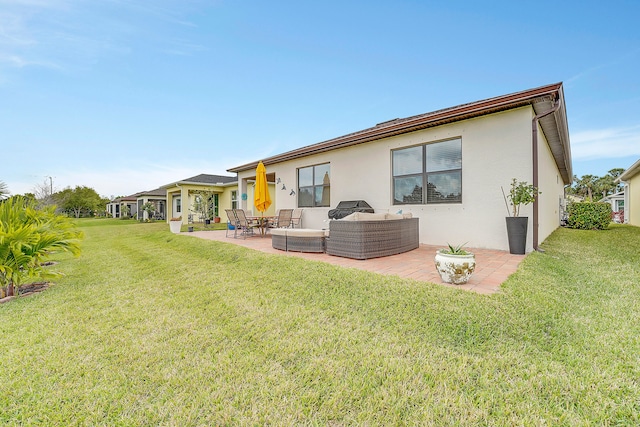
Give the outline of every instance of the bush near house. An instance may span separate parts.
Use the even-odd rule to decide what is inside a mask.
[[[571,228],[587,230],[602,230],[608,228],[612,218],[612,209],[610,203],[592,202],[583,202],[579,203],[571,203],[568,208],[568,226]]]

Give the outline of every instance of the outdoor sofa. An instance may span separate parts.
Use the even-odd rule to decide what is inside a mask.
[[[409,251],[419,247],[419,219],[412,217],[410,213],[406,214],[374,213],[356,212],[341,219],[329,221],[329,237],[325,240],[326,254],[357,259],[366,259],[393,255]]]

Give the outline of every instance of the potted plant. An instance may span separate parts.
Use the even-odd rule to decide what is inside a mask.
[[[455,246],[448,244],[448,248],[437,250],[435,257],[435,266],[443,282],[457,285],[466,283],[474,271],[476,263],[474,254],[463,249],[463,245]]]
[[[170,224],[170,230],[171,232],[176,234],[180,233],[181,229],[182,221],[182,217],[172,217],[169,222]]]
[[[510,252],[512,254],[525,254],[528,223],[528,217],[520,217],[520,207],[534,202],[536,197],[540,193],[536,187],[523,181],[519,182],[513,177],[508,195],[506,195],[502,187],[503,195],[508,212],[510,216],[506,217],[507,230]]]

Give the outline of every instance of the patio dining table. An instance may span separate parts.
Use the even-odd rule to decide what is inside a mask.
[[[252,216],[247,219],[253,223],[258,224],[256,228],[258,228],[260,232],[260,236],[263,237],[266,235],[266,232],[269,227],[274,221],[278,217],[272,216]]]

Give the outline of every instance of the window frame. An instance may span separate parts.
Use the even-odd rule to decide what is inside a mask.
[[[325,162],[297,168],[296,172],[297,186],[297,202],[296,204],[298,208],[330,207],[330,193],[331,185],[330,181],[331,173],[331,162]],[[329,180],[329,184],[325,185],[324,183],[316,184],[316,172],[317,168],[326,166],[328,168]],[[319,189],[324,190],[326,187],[329,191],[329,200],[326,205],[321,203],[316,203],[316,191]],[[311,185],[300,186],[300,172],[309,169],[312,171],[311,178]],[[304,189],[311,189],[311,205],[300,205],[302,190]]]
[[[454,204],[462,204],[463,198],[463,191],[462,172],[463,168],[462,159],[462,136],[455,137],[441,140],[427,142],[410,146],[401,147],[391,150],[391,202],[393,206],[412,205],[431,205]],[[428,164],[427,147],[442,143],[450,142],[451,141],[459,141],[460,145],[460,167],[448,169],[432,171],[427,171]],[[460,182],[460,191],[459,200],[450,200],[446,199],[437,201],[429,200],[428,185],[430,177],[441,175],[451,174],[454,173],[459,174]],[[394,154],[411,148],[421,147],[421,171],[419,172],[395,175],[394,166]],[[422,187],[421,201],[418,203],[396,201],[396,181],[400,179],[409,179],[412,178],[418,178],[421,183]]]
[[[231,209],[237,209],[238,207],[238,191],[236,190],[232,190],[231,193]]]

